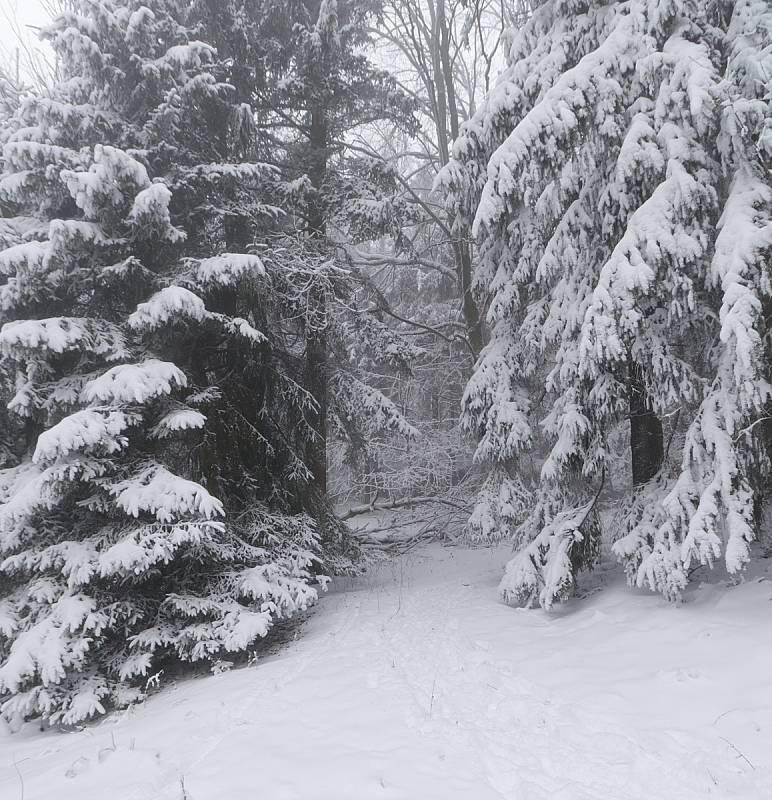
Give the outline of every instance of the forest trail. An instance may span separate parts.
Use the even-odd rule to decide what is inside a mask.
[[[283,800],[766,800],[772,796],[772,697],[769,691],[772,582],[762,574],[737,587],[717,585],[697,589],[677,608],[652,595],[632,593],[608,573],[599,576],[605,587],[555,613],[513,610],[496,602],[496,587],[508,550],[472,550],[435,544],[383,563],[363,578],[341,580],[322,601],[295,642],[255,666],[176,684],[141,706],[74,733],[38,732],[32,725],[16,736],[0,731],[0,799],[5,800]]]

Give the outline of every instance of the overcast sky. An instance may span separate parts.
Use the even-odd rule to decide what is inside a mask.
[[[16,49],[20,48],[20,57],[22,70],[24,70],[25,48],[35,48],[39,46],[35,31],[29,26],[40,26],[48,20],[48,16],[39,0],[0,0],[0,58],[5,63],[14,62]],[[21,45],[18,37],[22,39]]]

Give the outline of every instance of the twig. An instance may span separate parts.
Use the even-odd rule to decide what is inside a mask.
[[[733,441],[736,442],[744,435],[748,434],[757,425],[764,422],[771,421],[772,417],[767,416],[759,418],[750,425],[740,431]]]
[[[718,723],[720,719],[729,714],[739,710],[740,709],[734,708],[726,711],[721,714],[716,718],[712,724],[714,726]]]
[[[755,767],[753,764],[741,750],[734,745],[731,741],[721,735],[720,738],[724,741],[737,753],[739,757],[746,761],[747,764],[755,771]]]

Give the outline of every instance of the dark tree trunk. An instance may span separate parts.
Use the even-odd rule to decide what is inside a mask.
[[[316,401],[317,409],[309,415],[315,438],[310,444],[307,451],[308,465],[311,472],[315,488],[322,494],[327,493],[327,424],[328,402],[327,367],[327,346],[323,332],[314,331],[306,337],[306,352],[304,381],[306,389]]]
[[[326,236],[326,217],[321,198],[323,185],[327,177],[329,135],[326,114],[324,108],[314,108],[311,113],[310,118],[308,164],[308,175],[315,192],[308,210],[308,226],[310,234],[322,238]]]
[[[317,410],[309,415],[316,437],[307,450],[308,466],[312,474],[314,486],[322,496],[327,493],[327,432],[328,398],[327,344],[324,330],[310,328],[306,335],[305,370],[305,386],[317,403]],[[321,191],[327,175],[328,149],[328,127],[324,109],[314,109],[311,115],[309,146],[309,178],[316,192],[309,209],[308,224],[310,236],[323,240],[326,235],[326,220],[321,198]],[[325,298],[320,291],[315,298],[315,317],[320,323],[325,317]]]
[[[765,474],[761,471],[757,495],[757,508],[759,514],[768,513],[770,522],[772,522],[772,473],[768,472]],[[764,416],[759,423],[761,443],[769,462],[772,463],[772,404],[768,404],[763,412]],[[772,550],[772,526],[766,532],[768,541],[767,549]]]
[[[457,239],[454,243],[454,248],[462,300],[462,308],[465,321],[468,340],[475,356],[479,355],[483,345],[482,326],[479,311],[472,292],[472,265],[471,248],[467,242]]]
[[[628,366],[629,407],[631,456],[633,485],[638,486],[645,483],[654,477],[661,467],[664,455],[663,429],[661,422],[651,408],[643,379],[642,370],[638,364],[630,359]]]
[[[762,429],[760,433],[763,445],[770,463],[772,463],[772,401],[768,401],[763,411],[763,418],[760,424]],[[762,336],[765,338],[771,335],[770,330],[772,326],[772,298],[767,294],[762,301]],[[762,491],[763,502],[772,505],[772,474],[767,474]],[[769,364],[764,377],[768,380],[772,379],[772,368]]]

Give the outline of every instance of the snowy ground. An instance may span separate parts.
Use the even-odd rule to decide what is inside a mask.
[[[450,800],[702,800],[769,800],[772,796],[772,581],[758,576],[737,587],[712,586],[694,590],[681,607],[671,607],[653,595],[632,593],[611,573],[600,579],[606,586],[556,613],[513,610],[497,603],[495,588],[508,552],[430,545],[388,563],[366,578],[340,583],[322,602],[299,638],[271,660],[215,677],[187,681],[154,696],[147,704],[76,733],[38,732],[33,725],[15,736],[0,731],[0,799],[5,800]]]

